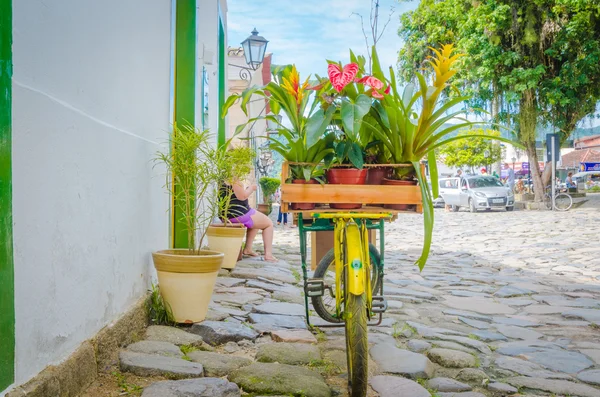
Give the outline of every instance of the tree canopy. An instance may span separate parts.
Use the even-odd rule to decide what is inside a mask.
[[[463,66],[458,76],[458,81],[468,93],[473,95],[470,104],[473,108],[482,107],[490,110],[495,121],[504,121],[517,131],[517,138],[527,149],[531,164],[537,165],[537,156],[535,151],[536,127],[540,124],[549,124],[557,128],[563,141],[569,137],[580,120],[594,113],[600,94],[600,2],[588,0],[422,0],[417,9],[402,16],[399,33],[406,43],[399,56],[400,75],[406,80],[412,79],[415,70],[421,69],[430,53],[427,47],[441,43],[453,42],[466,56],[462,58]],[[535,165],[532,170],[536,192],[543,192],[539,169]]]
[[[479,136],[468,139],[454,141],[442,147],[438,153],[443,162],[450,167],[464,168],[468,168],[472,170],[476,167],[489,165],[500,161],[502,156],[501,146],[496,142]],[[500,136],[500,131],[478,129],[459,133],[459,135],[465,136],[472,135],[488,135],[491,137],[496,137]],[[488,156],[486,158],[486,151]]]

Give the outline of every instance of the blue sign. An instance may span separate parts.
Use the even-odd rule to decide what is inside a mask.
[[[593,162],[584,162],[580,163],[580,170],[581,172],[590,171],[600,171],[600,163],[596,162],[592,163]]]

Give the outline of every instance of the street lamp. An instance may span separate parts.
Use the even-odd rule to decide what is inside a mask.
[[[513,172],[515,168],[516,157],[512,157],[513,168]]]
[[[258,32],[255,27],[254,29],[249,37],[244,40],[241,44],[244,51],[246,62],[254,71],[258,68],[263,61],[267,46],[268,42],[264,37],[258,36]]]
[[[241,79],[250,82],[252,77],[252,72],[257,70],[262,63],[265,55],[268,42],[264,37],[258,35],[258,31],[254,28],[250,35],[241,43],[242,48],[229,49],[228,54],[230,56],[239,56],[243,49],[246,64],[249,66],[243,66],[229,63],[228,65],[240,69],[239,76]]]

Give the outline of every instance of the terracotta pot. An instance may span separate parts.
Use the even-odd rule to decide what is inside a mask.
[[[246,229],[243,225],[237,224],[229,224],[225,225],[219,224],[208,226],[207,234],[209,249],[224,253],[222,268],[227,269],[234,269],[237,262],[237,252],[241,249],[244,238],[245,237]]]
[[[371,185],[380,185],[383,183],[383,179],[387,177],[389,174],[389,169],[387,168],[368,168],[367,172],[366,183],[364,184]]]
[[[367,169],[343,168],[333,168],[328,170],[326,174],[327,180],[330,184],[340,184],[361,185],[365,185],[367,174]],[[337,209],[360,209],[363,204],[330,203],[330,208]]]
[[[258,204],[258,206],[257,210],[262,213],[268,216],[269,214],[270,216],[271,209],[272,207],[267,204]]]
[[[409,186],[417,185],[417,181],[411,180],[399,180],[383,178],[383,185]],[[409,210],[414,208],[414,205],[402,204],[385,204],[384,207],[388,209],[399,210]]]
[[[155,267],[157,271],[160,292],[164,300],[171,308],[175,321],[179,323],[196,323],[204,320],[206,316],[214,287],[224,256],[221,252],[201,250],[199,255],[190,255],[186,248],[159,251],[152,254]]]
[[[291,203],[291,206],[290,206],[292,210],[313,210],[315,207],[315,203]],[[313,179],[312,179],[308,181],[305,180],[307,179],[296,179],[291,182],[294,184],[316,184],[319,182]]]

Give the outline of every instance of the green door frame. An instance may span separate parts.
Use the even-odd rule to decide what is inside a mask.
[[[227,46],[225,32],[220,6],[219,7],[218,30],[218,70],[219,74],[218,79],[219,86],[218,93],[218,140],[218,147],[221,147],[225,145],[227,135],[225,118],[223,116],[223,108],[225,101],[227,90],[227,71],[226,58]]]
[[[176,0],[175,40],[174,87],[174,121],[176,126],[195,126],[196,90],[196,44],[197,34],[196,21],[197,17],[196,0]],[[173,196],[172,201],[172,247],[177,248],[188,248],[188,238],[185,223],[182,218],[182,202],[177,202]],[[179,187],[175,186],[176,192]]]
[[[14,382],[15,348],[15,319],[14,296],[14,277],[12,215],[12,178],[11,155],[11,125],[12,67],[12,0],[0,0],[0,393]]]

